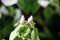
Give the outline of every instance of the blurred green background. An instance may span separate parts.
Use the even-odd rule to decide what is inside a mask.
[[[7,10],[8,8],[9,14],[10,15],[6,15],[2,14],[2,16],[0,20],[0,40],[1,38],[4,39],[8,40],[10,34],[13,29],[14,31],[14,26],[13,26],[16,22],[13,23],[15,14],[15,9],[18,8],[22,10],[22,14],[24,15],[26,20],[29,18],[27,17],[30,17],[32,15],[34,19],[33,21],[36,23],[35,27],[38,28],[40,40],[60,40],[60,4],[59,6],[60,2],[59,0],[54,0],[45,8],[38,4],[37,1],[38,0],[19,0],[17,4],[10,6],[7,7],[6,5]],[[0,8],[3,4],[4,5],[1,1],[0,4]],[[53,4],[54,4],[54,5],[53,6]],[[55,4],[56,4],[56,5],[55,6]]]

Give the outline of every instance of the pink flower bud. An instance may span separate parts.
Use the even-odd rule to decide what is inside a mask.
[[[28,23],[32,22],[33,21],[33,17],[31,15],[28,19]]]
[[[25,20],[25,19],[24,15],[22,15],[20,21],[22,24]]]

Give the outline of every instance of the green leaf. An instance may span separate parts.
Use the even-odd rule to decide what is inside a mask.
[[[25,12],[27,13],[31,11],[31,0],[19,0],[17,4],[19,8],[20,8]]]
[[[59,0],[50,0],[50,3],[53,5],[59,5]]]
[[[25,7],[25,3],[24,0],[19,0],[17,4],[19,8],[21,8],[23,11]]]
[[[21,27],[19,31],[20,35],[22,36],[27,32],[25,31],[29,28],[25,27]]]
[[[30,29],[29,27],[26,31],[26,33],[24,35],[25,38],[29,37],[29,34],[31,30]]]
[[[19,8],[23,10],[24,12],[29,13],[29,12],[36,13],[40,6],[38,5],[37,0],[19,0],[17,4]]]
[[[34,13],[36,13],[38,10],[40,6],[38,5],[37,0],[33,0],[32,3],[32,8],[31,12]]]
[[[31,1],[33,0],[24,0],[25,2],[25,12],[27,13],[31,11],[31,6],[32,8]]]
[[[9,6],[8,8],[10,13],[8,14],[13,17],[15,14],[15,10],[13,6]]]
[[[40,40],[38,35],[38,31],[37,28],[34,28],[32,31],[31,36],[31,40]]]
[[[23,40],[21,37],[20,39],[17,35],[17,38],[16,36],[14,40]]]
[[[49,18],[53,15],[53,11],[52,8],[49,7],[45,9],[44,10],[43,14],[46,19],[51,19]]]

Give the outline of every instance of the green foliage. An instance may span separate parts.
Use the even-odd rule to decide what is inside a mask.
[[[16,40],[39,40],[38,32],[37,28],[33,27],[35,26],[32,26],[36,24],[33,22],[31,23],[25,22],[21,24],[20,24],[16,27],[14,31],[13,30],[10,36],[10,40],[12,39],[12,37],[12,35],[15,36],[12,34],[16,33],[17,33],[16,37],[14,38],[13,39]],[[31,30],[32,29],[34,30]],[[30,36],[30,34],[31,34],[31,35]],[[13,33],[13,32],[14,32],[14,33]]]
[[[19,0],[17,4],[19,8],[20,8],[25,12],[27,13],[31,11],[31,0]]]
[[[59,0],[50,0],[51,4],[54,5],[59,5]]]
[[[15,14],[15,10],[13,6],[9,6],[8,8],[9,12],[9,15],[13,17]]]
[[[31,2],[32,6],[31,4],[32,8],[31,6],[31,11],[33,14],[37,12],[40,7],[37,2],[37,0],[33,0],[32,4]]]
[[[49,7],[48,6],[45,10],[44,8],[44,13],[43,11],[44,16],[46,19],[50,19],[53,14],[53,9]]]
[[[17,4],[19,8],[23,10],[23,11],[27,13],[31,12],[34,13],[39,9],[39,4],[38,6],[37,0],[19,0]]]
[[[38,35],[38,31],[37,28],[34,28],[32,31],[31,36],[31,40],[40,40]]]

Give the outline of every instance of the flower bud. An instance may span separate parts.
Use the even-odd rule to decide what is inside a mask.
[[[25,19],[24,15],[22,15],[20,21],[22,24],[25,20]]]
[[[28,23],[32,22],[33,21],[33,17],[31,15],[28,19]]]

